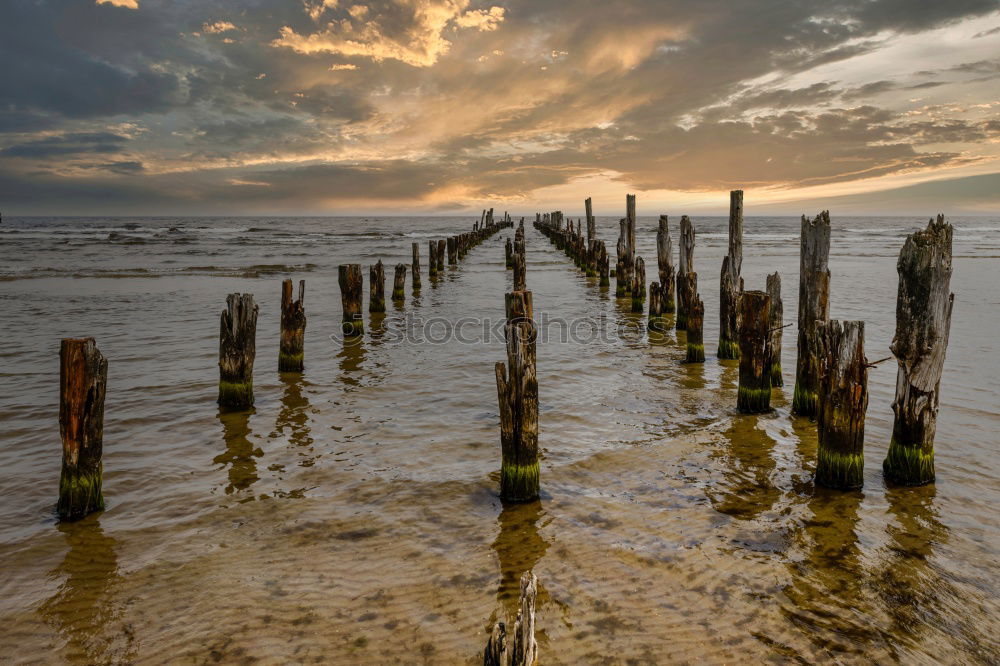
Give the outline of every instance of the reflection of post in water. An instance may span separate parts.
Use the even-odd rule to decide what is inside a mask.
[[[363,337],[358,336],[343,339],[343,344],[337,355],[341,372],[341,381],[349,387],[355,387],[360,385],[360,380],[356,373],[362,366],[366,357],[365,345]]]
[[[115,539],[106,535],[94,517],[76,523],[60,524],[56,527],[65,537],[68,549],[61,563],[48,574],[50,578],[63,580],[56,593],[39,607],[38,613],[66,639],[61,661],[76,663],[126,663],[134,659],[136,646],[130,626],[121,622],[122,611],[114,606],[109,593],[112,586],[119,580]]]
[[[228,479],[230,484],[225,488],[226,495],[248,488],[258,480],[255,458],[263,456],[263,451],[259,447],[255,449],[247,437],[252,433],[249,427],[250,412],[219,412],[219,418],[223,428],[223,432],[226,448],[225,452],[219,454],[212,461],[217,464],[229,465]]]
[[[383,312],[374,312],[370,314],[369,329],[371,342],[374,347],[381,343],[385,336],[387,330],[386,321],[386,314]]]
[[[297,374],[282,374],[281,379],[285,389],[281,399],[281,408],[278,413],[275,423],[275,436],[287,435],[289,443],[298,446],[309,446],[314,443],[308,423],[309,421],[308,411],[310,404],[303,390],[304,384],[302,376]]]
[[[772,453],[776,443],[764,430],[758,427],[758,416],[742,416],[735,419],[732,426],[724,434],[723,445],[716,448],[711,455],[722,467],[723,483],[710,485],[705,491],[714,508],[719,512],[741,519],[752,519],[770,510],[781,495],[781,491],[772,483],[770,477],[776,466]]]
[[[504,504],[498,517],[499,531],[492,547],[497,554],[500,566],[500,582],[496,598],[508,618],[512,620],[516,617],[520,590],[520,576],[526,571],[533,570],[545,553],[549,544],[542,539],[538,531],[538,522],[545,515],[541,503],[537,501],[521,504]]]
[[[857,492],[839,492],[817,487],[807,506],[808,512],[801,528],[792,535],[792,540],[803,549],[803,559],[790,558],[787,565],[793,581],[783,589],[787,600],[782,602],[782,611],[824,655],[851,653],[861,657],[878,637],[879,630],[871,623],[872,611],[867,609],[863,591],[867,586],[857,532],[858,510],[864,494]]]
[[[940,624],[934,620],[942,615],[942,599],[957,599],[958,592],[948,590],[952,585],[928,563],[936,544],[946,543],[949,531],[940,521],[933,503],[936,491],[933,485],[919,487],[887,488],[886,493],[890,513],[895,520],[885,527],[890,539],[887,556],[881,565],[885,568],[875,576],[874,584],[894,624],[894,632],[912,636],[919,627],[929,623]],[[964,636],[968,640],[978,640],[973,627],[955,627],[956,631],[965,629],[973,634]]]

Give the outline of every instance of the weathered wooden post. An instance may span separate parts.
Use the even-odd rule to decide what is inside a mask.
[[[616,286],[616,297],[622,297],[628,295],[631,285],[631,274],[626,265],[628,260],[627,247],[627,220],[623,218],[620,221],[620,236],[617,242],[616,248],[617,254],[617,261],[615,270]]]
[[[908,236],[900,253],[897,265],[899,280],[896,314],[897,324],[891,350],[898,364],[895,398],[892,405],[895,416],[892,436],[883,468],[886,479],[893,483],[904,485],[921,485],[935,481],[934,443],[939,402],[940,381],[949,338],[954,296],[950,291],[950,280],[952,273],[952,226],[940,214],[924,229]]]
[[[513,256],[514,260],[513,271],[513,279],[514,291],[522,291],[526,289],[526,268],[525,245],[524,239],[520,238],[514,242],[514,249]]]
[[[740,294],[743,290],[743,282],[740,276],[742,259],[743,205],[743,190],[735,190],[730,192],[729,234],[728,252],[722,263],[720,286],[720,324],[719,345],[717,354],[720,359],[738,359],[741,345],[738,341],[740,308]]]
[[[677,296],[684,299],[686,312],[686,363],[697,363],[704,362],[705,358],[703,335],[704,307],[698,292],[698,277],[696,272],[690,272],[685,275],[683,280],[678,277],[678,285],[683,291],[683,297],[679,291]]]
[[[391,297],[394,302],[403,302],[405,299],[405,287],[406,265],[401,263],[395,265],[393,289]]]
[[[783,386],[781,355],[782,351],[783,321],[783,305],[781,297],[781,280],[780,273],[776,272],[767,276],[766,281],[766,290],[770,300],[770,318],[768,360],[772,388]]]
[[[341,294],[342,306],[342,331],[345,337],[357,336],[363,334],[364,328],[361,312],[363,297],[363,281],[361,267],[358,263],[338,266],[338,280]]]
[[[592,201],[589,196],[585,201],[585,211],[587,227],[587,237],[588,245],[591,241],[596,240],[596,219],[593,214],[592,205]]]
[[[437,242],[431,239],[428,243],[428,275],[431,280],[434,280],[437,276],[438,266],[436,257],[437,247]]]
[[[444,239],[439,239],[437,249],[437,268],[439,273],[443,273],[445,269],[444,258],[446,249],[446,245],[447,241]]]
[[[800,243],[800,267],[796,377],[793,399],[793,412],[803,416],[815,416],[817,407],[817,390],[819,378],[819,362],[816,344],[816,331],[817,321],[826,321],[829,317],[829,291],[830,275],[828,264],[830,241],[830,219],[828,211],[824,211],[811,220],[802,215]]]
[[[633,281],[631,290],[632,300],[632,304],[631,308],[632,312],[641,313],[643,311],[646,293],[645,280],[645,270],[644,261],[641,256],[636,256],[633,273]]]
[[[506,238],[505,251],[505,265],[507,269],[512,269],[514,264],[513,251],[513,245],[512,241],[510,237]]]
[[[868,401],[868,365],[864,353],[864,321],[832,321],[821,322],[817,327],[817,345],[820,361],[819,397],[817,414],[818,446],[815,482],[825,487],[844,490],[859,488],[863,485],[864,458],[863,451],[865,417]]]
[[[661,314],[675,313],[675,271],[672,258],[672,243],[669,233],[668,215],[660,215],[657,236],[657,252],[659,287],[661,291],[660,304]]]
[[[227,295],[227,306],[221,315],[219,364],[220,372],[218,403],[223,409],[240,410],[246,409],[254,405],[253,382],[253,368],[255,357],[255,340],[258,309],[252,294],[234,294]]]
[[[104,508],[102,489],[103,425],[108,364],[106,358],[100,353],[93,338],[63,338],[60,349],[60,399],[59,422],[63,453],[57,510],[60,519],[72,521]]]
[[[385,287],[385,276],[384,269],[381,259],[374,265],[370,266],[370,280],[369,313],[381,313],[386,311],[384,295]]]
[[[282,282],[281,307],[280,336],[278,368],[282,372],[301,372],[304,368],[304,332],[306,325],[306,317],[304,311],[304,297],[305,281],[300,279],[298,299],[293,301],[293,280],[287,279]]]
[[[597,271],[599,278],[599,287],[610,287],[610,273],[609,259],[605,242],[602,240],[597,242]]]
[[[534,634],[537,587],[537,578],[528,570],[522,574],[520,581],[520,592],[517,616],[513,626],[513,631],[508,635],[505,622],[499,621],[495,624],[484,652],[484,666],[536,666],[538,659],[538,649]]]
[[[536,372],[536,345],[531,292],[522,290],[506,294],[505,303],[507,322],[505,327],[507,356],[507,366],[498,361],[495,368],[500,414],[502,456],[500,494],[502,499],[510,501],[529,501],[537,498],[539,493],[538,430],[538,390]]]
[[[688,274],[695,272],[694,263],[695,234],[693,225],[688,216],[683,215],[680,222],[680,235],[679,258],[677,284],[677,311],[675,325],[676,330],[686,330],[688,313],[682,294],[692,293],[681,284]]]
[[[416,242],[412,242],[412,261],[411,265],[412,283],[412,291],[414,295],[420,292],[421,288],[420,264],[419,255],[419,244]]]
[[[739,382],[737,406],[739,411],[745,413],[764,413],[770,410],[770,400],[771,392],[769,368],[767,361],[767,346],[769,338],[770,314],[770,298],[765,292],[752,290],[743,292],[739,300],[739,319],[740,323],[739,336]]]
[[[453,266],[457,265],[457,241],[456,237],[452,236],[447,238],[446,242],[447,246],[448,260],[449,265]]]
[[[647,328],[651,331],[663,331],[662,320],[662,308],[661,297],[662,291],[658,282],[652,282],[649,289],[649,307]]]

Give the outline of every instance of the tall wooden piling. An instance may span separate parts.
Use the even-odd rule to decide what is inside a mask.
[[[510,237],[507,237],[505,245],[505,265],[507,269],[512,269],[514,264],[513,251],[513,243]]]
[[[219,364],[220,372],[218,403],[224,409],[240,410],[249,408],[254,404],[253,383],[253,368],[255,357],[255,340],[258,309],[252,294],[235,294],[228,294],[226,309],[221,312]]]
[[[950,280],[952,273],[952,226],[940,214],[924,229],[908,236],[900,253],[897,265],[899,280],[896,314],[896,331],[890,348],[898,363],[896,391],[893,403],[894,425],[887,456],[883,464],[884,475],[890,482],[902,485],[921,485],[935,481],[934,443],[940,394],[940,382],[949,338],[954,296],[950,291]]]
[[[412,291],[414,295],[420,292],[421,288],[420,264],[419,255],[419,243],[413,241],[412,246],[412,254],[411,273]]]
[[[780,273],[776,272],[767,276],[766,281],[766,290],[770,300],[770,313],[769,346],[767,355],[772,388],[783,386],[782,367],[781,361],[783,329],[783,305],[781,297],[781,280]]]
[[[341,294],[342,308],[342,331],[345,338],[360,335],[365,331],[361,313],[363,298],[363,278],[360,264],[344,264],[338,266],[338,280]]]
[[[800,242],[800,267],[796,377],[793,400],[793,412],[803,416],[815,416],[817,408],[817,396],[820,367],[816,339],[817,321],[826,321],[829,317],[829,297],[830,275],[828,264],[830,241],[830,219],[828,211],[824,211],[811,220],[802,215]]]
[[[457,255],[458,251],[457,242],[457,238],[453,236],[446,238],[447,253],[449,265],[453,266],[457,265]]]
[[[520,592],[517,616],[511,632],[507,633],[505,621],[498,621],[494,626],[484,652],[484,666],[536,666],[538,661],[538,649],[535,637],[535,613],[537,590],[537,579],[533,573],[527,571],[522,574],[520,581]]]
[[[525,243],[522,235],[514,241],[513,260],[513,279],[514,291],[522,291],[526,289],[526,268]]]
[[[431,239],[428,243],[428,275],[429,279],[433,280],[437,277],[438,269],[438,263],[436,258],[437,252],[437,241]]]
[[[587,237],[588,245],[591,241],[596,240],[596,219],[593,214],[592,205],[592,201],[589,196],[585,201],[585,212],[587,228]]]
[[[766,292],[752,290],[743,292],[739,300],[739,316],[740,328],[738,333],[739,345],[739,382],[737,408],[744,413],[764,413],[770,410],[771,387],[767,351],[770,321],[770,299]]]
[[[688,274],[695,272],[694,263],[695,231],[689,216],[683,215],[680,222],[680,237],[677,285],[677,311],[675,323],[676,330],[685,330],[687,325],[687,307],[682,295],[690,292],[682,283]]]
[[[502,459],[500,490],[501,498],[510,501],[529,501],[537,498],[539,493],[538,432],[538,391],[536,373],[536,351],[531,292],[522,290],[508,293],[505,300],[507,322],[505,327],[507,356],[507,365],[498,361],[495,368],[500,414]]]
[[[683,289],[686,314],[686,363],[697,363],[704,362],[705,357],[703,333],[704,315],[704,305],[698,292],[698,277],[696,272],[690,272],[685,275],[683,280],[678,280],[678,285]]]
[[[627,219],[623,218],[620,221],[620,234],[616,245],[617,261],[615,270],[616,286],[616,297],[622,297],[627,296],[631,288],[632,277],[629,264],[630,260],[628,252],[628,234]]]
[[[660,215],[657,233],[657,253],[659,288],[661,293],[660,300],[661,314],[675,313],[675,270],[672,255],[672,241],[669,234],[669,223],[667,215]]]
[[[436,258],[437,256],[437,268],[439,273],[444,272],[445,268],[445,254],[447,241],[444,239],[439,239],[438,244]]]
[[[735,190],[730,193],[729,231],[728,253],[723,261],[720,279],[720,328],[718,354],[719,359],[738,359],[741,345],[738,341],[740,309],[739,305],[740,295],[743,290],[743,282],[741,277],[743,218],[743,190]]]
[[[606,247],[605,241],[595,241],[598,243],[597,250],[597,256],[596,261],[600,287],[610,287],[610,273],[609,258]]]
[[[631,290],[632,301],[631,308],[632,312],[640,313],[643,312],[646,294],[645,277],[645,267],[643,257],[637,256],[634,261],[633,280]]]
[[[304,297],[305,281],[300,279],[299,286],[298,300],[293,300],[293,280],[287,279],[282,281],[281,306],[280,337],[278,365],[279,372],[301,372],[304,368],[304,333],[306,325],[306,317],[304,311]]]
[[[106,358],[100,353],[93,338],[65,338],[60,343],[60,398],[59,421],[63,453],[57,509],[60,520],[76,520],[104,508],[102,485],[103,424],[108,364]]]
[[[386,311],[384,294],[385,288],[385,274],[383,265],[381,259],[375,264],[370,266],[369,313],[381,313]]]
[[[395,265],[393,287],[391,297],[394,302],[401,302],[405,300],[405,287],[406,265],[401,263]]]
[[[815,480],[817,484],[834,489],[855,489],[863,486],[864,459],[863,452],[865,417],[868,401],[868,365],[864,353],[864,321],[825,321],[817,326],[817,345],[820,361],[819,399],[817,412],[818,446]]]
[[[662,316],[661,289],[659,283],[654,281],[650,284],[649,293],[649,304],[647,320],[647,328],[651,331],[659,331],[663,330],[662,321]]]

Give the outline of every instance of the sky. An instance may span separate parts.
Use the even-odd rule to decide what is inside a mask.
[[[467,214],[489,206],[523,215],[558,209],[577,215],[590,195],[597,215],[622,215],[626,191],[638,194],[638,214],[725,213],[730,189],[744,189],[747,215],[817,213],[929,215],[1000,214],[1000,0],[593,0],[375,0],[3,0],[0,17],[0,213],[29,215],[238,215]]]

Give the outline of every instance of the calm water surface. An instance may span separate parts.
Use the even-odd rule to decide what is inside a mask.
[[[477,663],[493,620],[514,610],[519,573],[531,567],[540,579],[537,627],[543,663],[715,663],[741,660],[936,663],[1000,663],[1000,461],[1000,342],[1000,218],[953,218],[955,314],[942,386],[934,487],[887,489],[880,472],[891,428],[895,363],[872,369],[864,491],[842,494],[813,487],[816,427],[789,414],[795,356],[794,327],[784,331],[785,388],[775,390],[769,416],[736,414],[737,365],[713,358],[718,328],[718,275],[726,240],[724,218],[696,218],[696,266],[706,312],[706,364],[682,365],[684,334],[651,341],[646,334],[563,340],[557,330],[538,346],[543,499],[533,505],[503,506],[497,497],[499,438],[493,363],[504,358],[503,343],[466,330],[466,342],[433,343],[451,321],[500,317],[511,277],[503,262],[504,231],[477,248],[435,284],[426,277],[426,240],[471,229],[471,220],[452,218],[282,218],[4,219],[0,240],[0,663]],[[93,335],[109,361],[104,447],[106,511],[74,524],[57,524],[53,514],[61,454],[57,421],[59,338]],[[886,357],[894,326],[897,254],[904,237],[926,219],[835,217],[831,255],[833,318],[866,320],[868,358]],[[527,225],[527,264],[537,317],[625,326],[639,319]],[[424,291],[369,322],[363,345],[346,347],[335,338],[340,316],[338,263],[409,262],[411,241],[421,242]],[[260,307],[253,412],[221,415],[216,408],[218,320],[227,292],[254,292]],[[795,321],[798,272],[798,220],[747,217],[743,269],[747,288],[762,289],[767,272],[783,274],[785,321]],[[306,279],[306,373],[277,373],[280,280]],[[639,250],[655,280],[655,218],[639,218]],[[599,234],[613,248],[618,220],[600,218]]]

